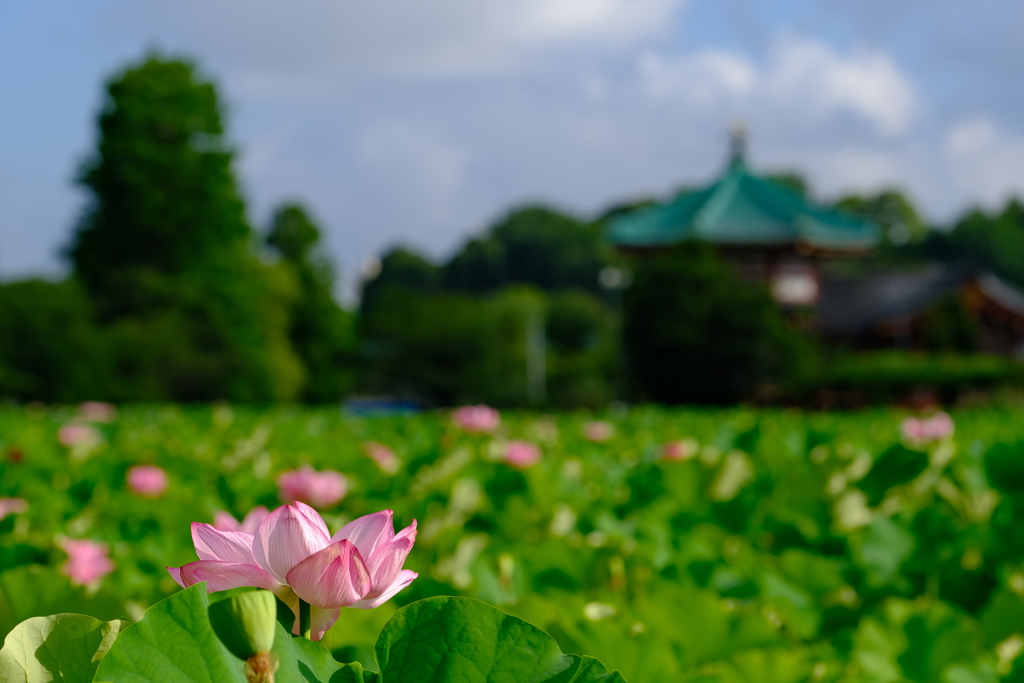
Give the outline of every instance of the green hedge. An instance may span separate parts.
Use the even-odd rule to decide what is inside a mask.
[[[988,390],[1013,386],[1024,386],[1024,363],[996,356],[976,354],[930,354],[895,350],[842,355],[823,360],[821,369],[809,383],[810,391],[833,390],[855,395],[865,401],[884,401],[898,399],[917,391],[934,391],[945,399],[952,399],[963,392],[973,390]]]

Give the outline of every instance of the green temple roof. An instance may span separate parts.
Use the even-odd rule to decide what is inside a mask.
[[[868,252],[878,246],[882,230],[874,222],[840,211],[812,204],[800,195],[774,181],[751,174],[743,161],[742,154],[736,154],[726,174],[708,188],[680,195],[671,201],[617,216],[610,221],[608,236],[611,242],[620,247],[655,247],[673,244],[689,239],[698,239],[724,246],[746,247],[799,246],[826,252]]]

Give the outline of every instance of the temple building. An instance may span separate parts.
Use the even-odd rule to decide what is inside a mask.
[[[652,253],[690,239],[709,241],[745,281],[766,283],[776,303],[802,327],[830,341],[862,348],[919,347],[925,342],[923,330],[930,312],[953,299],[973,318],[978,329],[977,351],[1024,357],[1024,293],[992,274],[956,264],[930,263],[897,266],[880,264],[874,259],[882,240],[882,227],[867,219],[813,202],[778,181],[752,172],[745,161],[745,136],[741,130],[733,130],[731,159],[724,173],[707,187],[681,193],[667,201],[617,215],[609,220],[607,238],[622,252],[636,254]]]

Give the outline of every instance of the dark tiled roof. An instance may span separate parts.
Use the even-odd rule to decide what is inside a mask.
[[[860,333],[883,321],[920,313],[945,297],[958,290],[976,275],[972,268],[939,264],[930,264],[910,270],[887,270],[879,269],[854,275],[847,275],[825,272],[821,278],[821,295],[815,312],[817,329],[823,334],[848,335]]]
[[[1024,293],[991,273],[981,273],[977,279],[977,284],[983,294],[1007,310],[1024,317]]]

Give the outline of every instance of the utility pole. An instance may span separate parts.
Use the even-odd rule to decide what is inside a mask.
[[[532,405],[543,403],[546,398],[546,335],[543,308],[530,312],[530,318],[527,325],[526,344],[526,366],[527,394],[528,402]]]
[[[598,279],[599,284],[605,291],[608,298],[612,321],[612,332],[614,339],[615,353],[615,379],[617,398],[622,399],[626,394],[627,377],[626,358],[624,349],[623,328],[623,292],[632,284],[632,271],[623,267],[607,266],[600,271]]]

